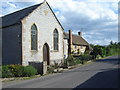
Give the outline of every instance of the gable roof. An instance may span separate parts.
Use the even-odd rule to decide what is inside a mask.
[[[89,47],[89,49],[93,50],[92,49],[92,46],[91,48],[88,42],[82,37],[81,36],[72,34],[72,44],[75,45],[84,45]],[[64,33],[64,39],[69,39],[69,34],[65,32]]]
[[[7,15],[6,15],[0,18],[2,18],[2,28],[7,27],[5,26],[9,26],[15,24],[19,22],[24,18],[34,11],[35,9],[44,3],[43,1],[42,3],[28,7],[20,10]],[[64,31],[64,29],[55,15],[50,6],[50,5],[46,2],[53,14],[56,19],[62,28]]]
[[[53,14],[56,19],[63,30],[64,30],[63,26],[61,24],[53,11],[49,4],[46,2]]]
[[[80,36],[72,34],[72,43],[78,45],[88,45],[89,43],[84,39]],[[69,39],[69,33],[65,33],[64,31],[64,39]]]
[[[12,25],[19,22],[25,17],[39,6],[43,3],[41,3],[39,4],[25,8],[23,9],[12,13],[4,16],[2,18],[2,27],[4,27]]]

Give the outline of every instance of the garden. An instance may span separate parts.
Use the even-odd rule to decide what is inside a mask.
[[[3,65],[1,69],[2,69],[2,73],[1,77],[4,78],[18,77],[28,77],[33,76],[38,74],[37,70],[32,66],[28,66],[16,65]]]

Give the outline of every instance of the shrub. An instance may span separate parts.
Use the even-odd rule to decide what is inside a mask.
[[[75,56],[73,57],[72,55],[70,56],[66,59],[65,59],[63,64],[63,68],[68,68],[66,67],[70,66],[78,64],[81,64],[82,63],[82,59],[81,61],[80,56]]]
[[[69,55],[67,59],[66,59],[68,67],[69,66],[75,65],[74,64],[74,58],[71,54],[70,57]]]
[[[54,68],[57,69],[59,68],[59,64],[58,63],[54,61]]]
[[[14,74],[15,77],[22,77],[23,76],[24,66],[20,65],[9,65],[8,67],[12,74]]]
[[[64,59],[64,62],[63,62],[61,67],[64,68],[68,68],[67,59]]]
[[[2,77],[5,78],[14,77],[14,75],[10,70],[7,64],[6,66],[2,66]]]
[[[2,78],[2,66],[0,66],[0,78]]]
[[[80,59],[76,58],[74,60],[74,65],[79,64],[83,63],[82,62]]]
[[[34,67],[30,66],[14,65],[4,65],[6,66],[2,66],[2,77],[4,78],[17,77],[21,77],[32,76],[38,73],[37,72],[37,71]]]
[[[87,61],[92,59],[92,56],[88,54],[83,54],[85,55],[80,55],[80,59],[84,61]]]
[[[37,74],[37,70],[32,66],[26,66],[25,68],[24,66],[23,76],[28,76],[26,77],[32,76]]]
[[[97,60],[98,59],[102,57],[99,55],[96,56]]]
[[[51,65],[52,66],[48,66],[47,69],[47,73],[54,73],[54,71],[55,67]]]

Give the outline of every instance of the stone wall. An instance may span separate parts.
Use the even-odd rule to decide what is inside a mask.
[[[28,65],[30,61],[31,62],[43,62],[43,46],[46,42],[49,46],[50,50],[49,54],[50,52],[50,64],[52,64],[55,62],[53,61],[61,62],[61,60],[63,60],[63,31],[62,27],[61,27],[56,19],[50,9],[46,3],[46,2],[40,6],[25,18],[22,21],[22,64],[24,65]],[[34,23],[37,27],[38,31],[38,48],[37,46],[38,50],[36,51],[31,51],[31,27]],[[58,51],[54,51],[53,44],[53,32],[55,29],[55,27],[58,31],[59,35],[59,49]]]

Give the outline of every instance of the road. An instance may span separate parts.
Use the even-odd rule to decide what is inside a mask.
[[[77,68],[62,72],[63,73],[58,73],[47,75],[42,77],[29,80],[20,81],[16,81],[7,83],[3,83],[2,86],[4,88],[118,88],[119,81],[118,76],[118,58],[114,56],[115,57],[110,57],[106,59],[96,61],[89,64],[87,64]]]

